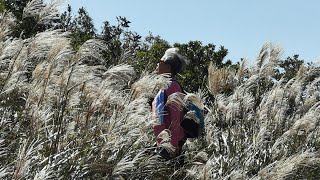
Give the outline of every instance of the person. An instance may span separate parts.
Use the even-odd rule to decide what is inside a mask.
[[[187,61],[179,52],[179,48],[170,48],[165,51],[165,53],[159,62],[155,72],[158,74],[165,74],[169,76],[170,80],[169,86],[165,89],[160,89],[158,93],[152,102],[152,110],[156,119],[156,122],[153,127],[155,138],[156,136],[156,144],[160,154],[167,159],[170,159],[176,157],[181,154],[182,147],[186,140],[185,136],[184,131],[180,125],[180,123],[183,117],[183,108],[179,108],[177,104],[173,104],[165,105],[166,98],[172,94],[178,92],[182,92],[182,89],[180,85],[176,80],[176,75],[182,71],[186,67]]]

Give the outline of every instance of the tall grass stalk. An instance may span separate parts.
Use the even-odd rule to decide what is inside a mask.
[[[131,66],[124,64],[106,67],[101,52],[106,47],[105,42],[94,39],[88,40],[75,53],[70,44],[69,33],[58,30],[48,30],[25,40],[9,37],[10,23],[13,23],[12,16],[8,13],[1,15],[0,36],[0,179],[108,179],[112,178],[135,179],[283,179],[302,178],[319,179],[319,126],[320,72],[318,67],[308,66],[301,68],[295,77],[287,82],[273,78],[276,66],[281,54],[281,49],[268,42],[263,46],[254,67],[246,67],[244,60],[237,71],[227,68],[219,69],[210,64],[207,88],[196,93],[174,94],[168,98],[168,103],[184,104],[190,99],[207,112],[205,118],[205,134],[197,139],[188,139],[183,148],[184,164],[179,166],[176,159],[167,161],[155,154],[153,145],[155,141],[152,129],[152,114],[149,102],[159,89],[167,87],[169,83],[169,77],[145,73],[138,80],[134,81],[135,72]],[[47,5],[35,0],[29,2],[23,16],[37,16],[40,24],[54,17],[59,0]],[[212,97],[212,101],[208,102],[208,92]],[[125,53],[121,57],[126,58],[129,56]],[[126,62],[125,58],[118,62]]]

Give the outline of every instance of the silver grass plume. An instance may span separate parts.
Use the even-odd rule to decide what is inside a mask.
[[[44,7],[43,0],[33,0],[29,2],[28,2],[26,6],[23,11],[23,16],[26,17],[35,16],[39,15],[42,8]]]
[[[256,127],[260,127],[256,131],[256,137],[254,138],[253,145],[255,153],[259,154],[262,156],[271,156],[271,150],[270,148],[273,144],[275,139],[282,135],[288,128],[284,124],[290,125],[291,122],[287,120],[286,113],[289,108],[288,103],[287,94],[281,83],[277,83],[279,84],[275,84],[271,90],[265,94],[259,106],[259,110],[256,113]],[[253,159],[249,160],[251,161],[247,161],[248,164],[254,163]],[[260,163],[261,164],[266,160],[262,159]]]
[[[279,61],[282,54],[282,48],[280,46],[273,44],[271,44],[270,47],[270,55],[268,63],[266,64],[264,69],[262,70],[267,74],[270,76],[272,76],[274,74],[275,70],[274,71],[276,64],[277,66],[278,61]]]
[[[284,113],[287,107],[287,104],[286,93],[280,84],[275,84],[271,91],[270,91],[267,93],[265,95],[262,99],[260,105],[259,105],[261,110],[260,111],[260,118],[261,116],[260,122],[263,123],[267,121],[265,120],[275,120],[277,119],[273,119],[277,113]],[[266,123],[274,124],[270,121]],[[267,118],[268,119],[263,119],[263,117]],[[282,117],[278,117],[281,119],[282,119]]]
[[[30,52],[29,59],[33,59],[34,63],[44,60],[47,57],[54,47],[58,47],[60,43],[65,42],[69,34],[68,32],[64,32],[61,30],[54,30],[50,31],[47,31],[36,34],[34,38],[32,38],[29,46]]]
[[[235,99],[231,99],[226,107],[226,112],[225,117],[227,122],[231,122],[235,119],[236,119],[238,113],[239,115],[240,111],[240,103],[239,101]]]
[[[240,103],[241,108],[244,108],[244,112],[249,112],[253,110],[254,106],[254,99],[253,95],[249,92],[242,86],[240,86],[234,90],[234,93],[230,96],[229,97],[229,101],[239,101]]]
[[[273,163],[272,163],[263,169],[258,173],[259,178],[264,179],[306,179],[304,178],[311,179],[316,179],[320,178],[319,173],[319,168],[320,160],[319,155],[318,153],[308,152],[303,152],[300,154],[296,154],[288,158],[283,158],[280,160]]]
[[[235,170],[231,172],[232,173],[226,176],[225,175],[225,179],[236,180],[242,180],[249,179],[249,177],[247,176],[245,171],[241,170]],[[252,180],[252,178],[250,179]]]
[[[150,109],[147,104],[147,100],[144,98],[140,98],[132,101],[128,104],[126,106],[123,111],[125,116],[124,116],[127,120],[128,125],[137,126],[137,127],[140,126],[141,128],[140,130],[147,130],[142,128],[144,127],[145,126],[149,126],[151,123],[151,119],[144,119],[149,116],[151,112]]]
[[[317,103],[320,97],[320,94],[319,89],[320,91],[319,85],[320,81],[320,77],[316,77],[308,86],[307,84],[306,91],[304,106],[304,110],[306,111],[310,108],[315,104]]]
[[[40,147],[39,144],[39,139],[33,139],[31,143],[29,145],[28,141],[30,140],[27,139],[23,140],[20,146],[18,156],[15,162],[15,170],[12,178],[19,179],[26,177],[29,177],[31,174],[33,164],[38,160],[37,158],[37,154]]]
[[[265,61],[267,61],[267,58],[269,54],[268,50],[270,43],[265,43],[262,47],[256,60],[256,69],[257,73],[262,67],[264,63],[265,65]]]
[[[68,69],[68,65],[74,53],[73,52],[70,45],[66,41],[66,39],[63,34],[62,37],[57,34],[57,39],[60,40],[60,44],[53,40],[48,42],[54,43],[50,45],[46,43],[38,44],[32,52],[34,53],[31,56],[41,61],[33,68],[32,77],[32,81],[31,83],[33,87],[29,95],[29,99],[38,103],[43,102],[48,103],[49,97],[53,97],[59,95],[59,86],[64,84],[61,84],[62,78],[62,74]],[[49,49],[39,54],[37,48],[47,48]],[[48,33],[49,35],[49,39],[51,38],[50,35],[52,33]],[[42,37],[38,39],[45,38]],[[34,40],[38,41],[37,39]]]
[[[102,80],[102,75],[106,69],[105,67],[101,66],[89,66],[85,64],[81,65],[78,65],[70,67],[62,74],[62,78],[64,79],[65,87],[67,84],[67,80],[70,76],[69,84],[68,85],[71,91],[73,88],[76,92],[84,83],[87,89],[89,90],[97,91],[97,89],[100,85],[103,79]]]
[[[120,175],[126,172],[131,171],[135,169],[135,161],[131,159],[129,155],[126,156],[119,161],[115,166],[113,170],[112,175]]]
[[[127,89],[132,83],[133,70],[130,66],[123,65],[107,68],[103,66],[103,61],[99,53],[104,47],[103,42],[88,41],[77,54],[71,50],[67,34],[60,31],[49,31],[25,40],[14,40],[6,35],[0,45],[0,66],[1,80],[5,79],[5,83],[1,92],[8,92],[14,88],[24,89],[23,97],[27,99],[26,108],[20,112],[9,111],[11,107],[0,107],[1,118],[1,135],[11,140],[7,130],[16,134],[8,146],[5,138],[0,139],[0,157],[15,160],[0,165],[0,178],[8,178],[43,179],[51,178],[56,179],[103,179],[107,175],[124,175],[130,179],[174,178],[178,171],[172,170],[169,163],[146,153],[146,147],[154,142],[151,127],[150,108],[147,103],[150,97],[154,97],[158,89],[165,88],[170,82],[167,78],[155,75],[147,75],[132,85],[131,91]],[[319,179],[319,156],[317,152],[320,131],[319,124],[319,70],[307,67],[302,67],[296,77],[287,83],[273,81],[274,86],[267,90],[262,88],[257,102],[254,93],[257,87],[257,82],[264,78],[269,78],[280,53],[278,48],[268,45],[260,52],[257,72],[251,71],[249,78],[240,81],[245,68],[227,75],[228,69],[221,70],[219,83],[233,85],[232,94],[223,94],[219,86],[206,118],[206,135],[204,139],[194,140],[188,144],[186,155],[188,159],[185,164],[179,171],[188,178],[199,179],[257,178],[266,179],[289,179],[309,177]],[[177,102],[184,104],[187,98],[192,99],[193,95],[177,94]],[[7,158],[8,153],[16,144],[20,149]],[[25,74],[32,72],[32,77],[26,81]],[[24,131],[26,121],[31,132]],[[2,103],[10,96],[4,96],[0,101]],[[95,163],[100,164],[101,168],[93,167]],[[26,133],[30,134],[30,139],[25,139]],[[200,95],[197,100],[204,102]],[[72,171],[66,173],[65,169]]]
[[[90,39],[81,45],[75,56],[73,64],[74,63],[84,64],[91,65],[101,65],[103,64],[103,60],[102,53],[101,55],[102,50],[106,49],[106,46],[104,41],[96,39]]]
[[[170,154],[174,154],[176,150],[176,147],[175,147],[170,143],[172,135],[171,136],[171,131],[169,129],[165,129],[159,133],[157,137],[158,139],[162,139],[158,146],[162,148],[166,149],[166,151]]]
[[[278,46],[271,43],[265,43],[260,51],[258,58],[257,58],[255,70],[260,77],[264,77],[269,78],[274,74],[274,69],[282,54],[282,49]]]
[[[21,92],[25,92],[28,90],[28,86],[26,74],[28,73],[29,64],[30,63],[26,61],[27,57],[27,50],[25,46],[25,42],[21,40],[15,40],[10,43],[4,48],[0,57],[0,68],[2,71],[2,73],[0,73],[0,80],[1,78],[3,83],[1,89],[2,90],[1,94],[5,93],[6,94],[10,93],[13,90],[17,89]]]
[[[88,98],[92,99],[92,107],[98,108],[102,108],[108,104],[105,103],[112,104],[117,104],[119,105],[124,103],[123,99],[126,98],[123,94],[124,88],[131,81],[134,74],[134,70],[133,70],[132,66],[126,65],[116,65],[118,66],[111,67],[107,70],[101,66],[95,66],[84,68],[82,69],[88,72],[80,76],[76,75],[73,77],[82,77],[85,75],[88,77],[84,79],[79,79],[75,81],[79,84],[85,84],[85,90],[88,94]]]
[[[103,136],[108,140],[102,149],[105,151],[112,151],[113,155],[108,158],[107,163],[115,161],[117,158],[121,157],[120,150],[124,149],[127,145],[134,146],[139,146],[147,142],[148,140],[145,135],[150,129],[147,124],[151,124],[150,123],[147,118],[150,111],[148,107],[145,99],[137,99],[132,102],[125,101],[121,103],[127,104],[123,108],[114,111],[114,114],[106,121],[101,121],[100,125],[105,133]],[[136,157],[132,159],[128,155],[121,158],[122,160],[117,162],[118,166],[114,167],[113,174],[123,174],[121,173],[130,174],[129,171],[122,171],[124,170],[137,169],[136,162],[141,155],[136,155]],[[130,136],[123,136],[128,134]]]
[[[0,158],[3,159],[1,158],[6,158],[10,152],[10,148],[6,146],[5,141],[5,139],[1,138],[0,141]],[[3,179],[4,179],[10,175],[12,175],[12,169],[9,167],[1,167],[0,165],[0,178]],[[7,124],[6,125],[4,121],[1,121],[1,127],[7,126],[10,125],[9,123]],[[5,136],[5,133],[2,133],[3,136]]]
[[[8,36],[11,31],[10,27],[14,24],[14,20],[15,20],[12,14],[13,13],[9,13],[5,12],[7,13],[0,13],[0,49],[3,49],[1,48],[3,41],[5,41],[8,37]]]
[[[247,60],[244,59],[243,61],[242,59],[239,65],[239,69],[238,69],[236,74],[238,83],[244,82],[243,81],[244,77],[248,70],[247,69]]]
[[[40,24],[45,24],[54,20],[59,20],[60,17],[59,8],[65,1],[66,0],[51,0],[49,3],[45,4],[45,5],[41,10],[39,14],[39,20],[38,20]]]
[[[282,156],[286,156],[289,154],[299,150],[299,149],[303,148],[303,143],[307,143],[305,142],[306,140],[308,144],[313,144],[317,142],[318,134],[318,130],[315,129],[319,126],[318,120],[319,121],[320,114],[319,107],[320,103],[318,102],[300,119],[295,122],[290,129],[277,139],[272,148],[272,154],[274,158],[277,158]],[[291,149],[289,145],[294,141],[297,147],[295,149]]]
[[[9,172],[8,168],[0,168],[0,177],[1,179],[5,179],[9,177],[8,176],[12,173]]]
[[[129,102],[125,102],[126,104],[123,110],[122,109],[122,114],[115,117],[115,119],[110,118],[109,124],[112,120],[112,126],[108,127],[108,131],[120,135],[120,136],[124,134],[130,134],[132,139],[133,138],[138,138],[140,137],[149,130],[145,128],[150,128],[152,122],[150,116],[151,111],[150,110],[147,104],[146,99],[142,98],[140,98]],[[123,125],[124,121],[127,124]]]
[[[59,13],[58,9],[64,2],[64,0],[51,0],[48,4],[44,4],[43,1],[44,0],[33,0],[29,2],[28,2],[26,6],[23,11],[23,17],[36,17],[39,24],[45,24],[54,20],[60,19],[59,18]]]
[[[28,92],[29,86],[27,79],[27,77],[23,74],[26,72],[16,72],[12,74],[11,74],[10,78],[7,81],[4,87],[2,93],[1,91],[0,95],[9,94],[14,90],[18,90],[18,91],[23,93],[24,92]]]
[[[131,92],[133,99],[137,98],[142,97],[150,98],[155,96],[159,89],[164,89],[169,86],[170,80],[169,76],[164,75],[146,74],[145,74],[137,81],[132,85],[132,92]]]
[[[2,75],[5,71],[7,76],[13,68],[13,66],[17,57],[19,56],[19,53],[22,49],[24,44],[22,40],[12,40],[14,41],[7,40],[3,45],[2,50],[0,56],[0,68],[2,72],[1,73]]]
[[[105,78],[104,82],[104,86],[109,86],[114,85],[112,87],[116,88],[117,89],[126,85],[130,85],[127,83],[131,82],[132,79],[135,74],[135,72],[132,66],[124,64],[120,64],[109,68],[104,74],[103,72],[103,77]]]
[[[34,179],[35,180],[40,180],[53,179],[57,178],[52,167],[49,165],[45,165],[40,171],[35,174]]]
[[[214,105],[215,107],[212,108],[217,108],[215,109],[221,112],[223,112],[223,114],[226,113],[227,109],[228,102],[228,98],[224,95],[222,94],[218,94],[216,97]]]

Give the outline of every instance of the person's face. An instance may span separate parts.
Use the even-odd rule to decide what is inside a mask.
[[[169,64],[163,63],[165,62],[160,60],[158,64],[157,65],[156,71],[157,73],[158,74],[171,73],[171,66]]]

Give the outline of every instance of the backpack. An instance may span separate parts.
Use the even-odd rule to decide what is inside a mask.
[[[183,128],[187,138],[196,138],[200,136],[200,135],[204,133],[204,118],[202,110],[200,108],[190,101],[189,100],[186,107],[184,107],[184,116],[182,120],[181,121],[180,126]]]
[[[196,138],[200,136],[200,135],[204,133],[204,118],[203,111],[191,101],[188,101],[186,106],[182,109],[184,114],[182,119],[180,123],[180,125],[184,130],[184,132],[187,138]],[[161,99],[159,102],[163,101],[163,103],[159,103],[157,107],[162,107],[158,109],[164,109],[164,107],[167,101],[167,95],[165,89],[164,91],[160,91],[160,95]],[[160,122],[163,122],[163,116],[160,115]],[[186,94],[184,90],[181,91]],[[182,86],[179,83],[180,87]]]

